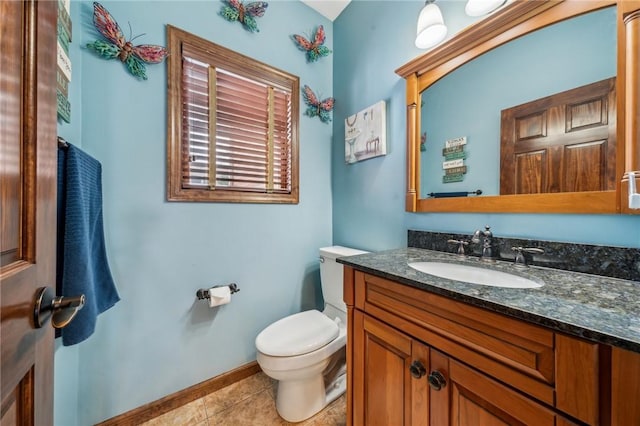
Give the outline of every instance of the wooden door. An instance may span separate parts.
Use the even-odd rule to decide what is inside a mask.
[[[616,190],[616,106],[615,77],[570,90],[504,110],[501,115],[501,137],[500,194],[524,194]]]
[[[372,426],[405,425],[429,425],[427,380],[423,377],[419,378],[412,377],[411,369],[416,367],[413,363],[417,361],[423,366],[423,376],[429,365],[429,353],[426,347],[395,329],[356,310],[354,316],[354,395],[353,424]]]
[[[36,330],[33,318],[33,304],[37,289],[44,286],[55,287],[56,187],[57,160],[55,79],[56,63],[56,29],[57,1],[28,1],[0,1],[0,260],[1,412],[0,424],[5,425],[34,425],[43,426],[53,424],[53,346],[54,332],[50,325]]]

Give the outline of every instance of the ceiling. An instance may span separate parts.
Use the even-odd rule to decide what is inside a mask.
[[[301,0],[301,1],[317,11],[324,16],[332,21],[334,21],[343,10],[344,10],[351,0]]]

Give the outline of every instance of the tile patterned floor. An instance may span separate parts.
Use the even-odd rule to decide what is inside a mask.
[[[344,426],[346,422],[346,397],[343,395],[315,416],[303,422],[297,423],[289,423],[278,416],[275,405],[275,382],[262,372],[247,378],[144,423],[140,426],[281,426],[292,425],[317,426]]]

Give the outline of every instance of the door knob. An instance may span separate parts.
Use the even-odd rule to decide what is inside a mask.
[[[446,386],[446,380],[444,376],[438,371],[434,371],[429,374],[429,375],[427,380],[431,388],[437,391],[441,390],[442,388]]]
[[[411,364],[409,369],[410,373],[413,377],[418,379],[422,377],[426,374],[426,370],[424,366],[420,361],[416,360]]]
[[[68,325],[85,303],[85,295],[81,295],[73,297],[56,296],[54,290],[50,287],[40,287],[37,291],[34,303],[33,319],[34,319],[35,328],[40,328],[44,326],[50,318],[53,328],[62,328]]]

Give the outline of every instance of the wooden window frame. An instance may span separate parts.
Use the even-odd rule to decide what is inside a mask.
[[[173,201],[249,203],[298,204],[299,197],[299,77],[223,47],[173,26],[167,24],[167,35],[170,54],[167,60],[168,71],[167,76],[168,85],[167,100],[167,200]],[[261,191],[242,191],[226,189],[200,188],[191,188],[183,186],[183,175],[184,153],[188,151],[188,141],[183,141],[183,98],[182,92],[183,52],[186,48],[191,52],[196,51],[210,66],[218,67],[242,77],[255,81],[265,83],[291,91],[291,124],[290,192],[284,193]]]

